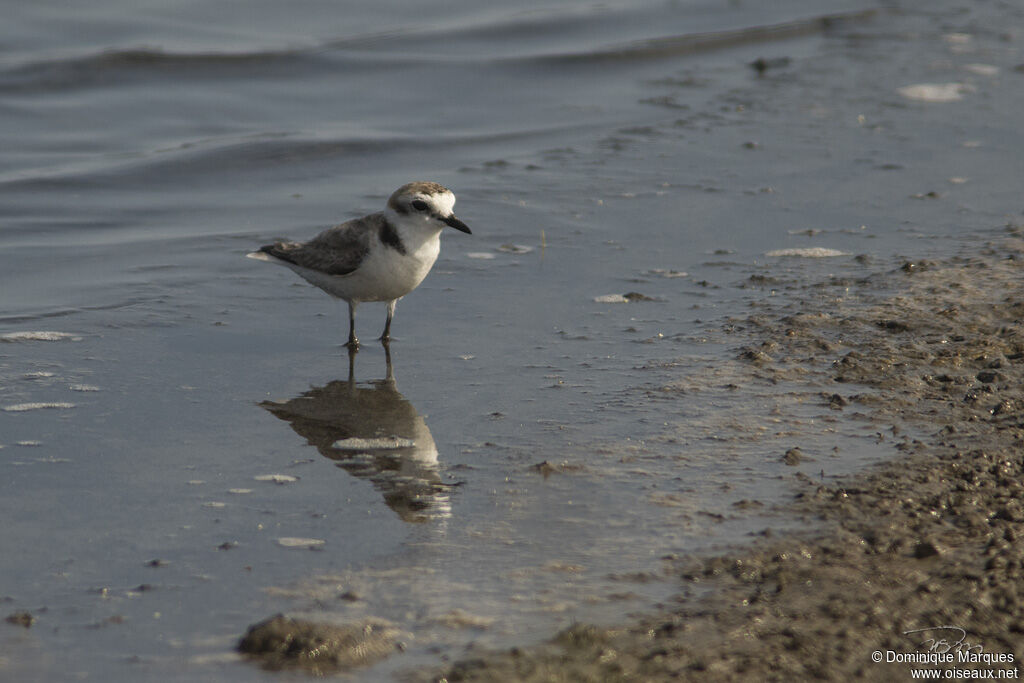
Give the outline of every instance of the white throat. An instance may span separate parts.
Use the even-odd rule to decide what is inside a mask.
[[[402,240],[411,243],[418,243],[435,238],[442,232],[444,226],[421,215],[413,214],[401,214],[389,208],[385,212],[385,218],[398,232]]]

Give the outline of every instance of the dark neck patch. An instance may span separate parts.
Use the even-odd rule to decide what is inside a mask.
[[[380,227],[379,234],[380,241],[385,245],[394,249],[401,254],[406,254],[406,248],[394,226],[385,219]]]

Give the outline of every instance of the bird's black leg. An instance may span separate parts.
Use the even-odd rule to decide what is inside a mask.
[[[388,302],[387,307],[387,315],[385,327],[383,333],[380,338],[380,341],[387,345],[391,340],[390,333],[390,329],[394,313],[396,302],[397,304],[397,299]]]
[[[355,316],[356,302],[348,302],[349,312],[349,320],[350,324],[349,337],[348,342],[344,345],[351,349],[358,349],[359,345],[359,342],[355,335]]]

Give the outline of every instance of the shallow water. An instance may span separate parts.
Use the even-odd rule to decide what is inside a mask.
[[[941,6],[919,15],[857,2],[791,2],[762,9],[740,3],[505,3],[501,9],[387,3],[336,17],[330,3],[248,4],[245,16],[228,3],[95,3],[87,13],[53,5],[26,8],[0,29],[0,335],[56,331],[59,338],[0,337],[0,506],[3,516],[0,612],[30,611],[38,618],[31,630],[0,623],[0,666],[23,680],[65,678],[253,680],[262,674],[231,654],[245,627],[279,610],[341,620],[383,617],[405,632],[406,650],[364,676],[434,665],[471,647],[532,642],[575,620],[613,620],[671,598],[667,561],[796,523],[769,512],[793,490],[795,474],[832,478],[890,453],[864,426],[820,402],[821,388],[751,384],[738,354],[745,335],[720,325],[798,280],[860,276],[866,266],[943,253],[1021,215],[1019,137],[1021,38],[1002,29],[1021,9],[999,3],[958,15]],[[383,350],[372,343],[357,354],[351,383],[343,307],[281,270],[242,257],[273,237],[307,238],[325,225],[379,209],[392,189],[414,178],[451,186],[473,235],[446,234],[440,259],[425,283],[397,306],[390,383]],[[962,83],[963,100],[938,104],[908,99],[898,89],[933,81]],[[415,443],[350,455],[335,441],[392,436]],[[383,325],[383,306],[363,305],[356,324],[367,340]],[[796,440],[813,458],[794,468],[781,459]],[[809,247],[839,252],[821,259],[766,253]],[[596,298],[632,292],[651,300],[602,304]],[[813,18],[836,12],[853,13],[827,25]],[[759,57],[771,66],[761,77],[748,64]]]

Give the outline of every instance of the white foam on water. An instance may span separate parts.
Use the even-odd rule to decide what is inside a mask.
[[[963,94],[972,90],[967,86],[961,83],[951,83],[931,84],[926,83],[907,86],[897,89],[897,92],[905,98],[917,101],[936,103],[953,102],[963,99]]]
[[[80,341],[81,337],[75,335],[70,333],[51,331],[23,331],[21,332],[13,332],[0,335],[0,341],[10,342],[33,341],[58,341],[65,340]]]
[[[319,539],[296,537],[281,537],[276,539],[277,542],[280,546],[288,548],[309,548],[318,547],[324,545],[327,541]]]
[[[658,276],[665,278],[684,278],[688,276],[688,272],[669,269],[656,268],[648,270],[645,274]]]
[[[999,72],[999,67],[993,65],[977,63],[971,63],[973,64],[968,64],[963,67],[965,70],[978,75],[991,77],[996,76]]]
[[[765,255],[771,257],[791,257],[814,258],[823,258],[841,256],[847,255],[846,252],[834,249],[819,247],[809,247],[807,248],[788,248],[769,251]]]
[[[267,474],[263,475],[258,475],[253,478],[257,481],[266,481],[281,484],[291,483],[298,481],[298,477],[284,474]]]
[[[628,303],[629,301],[626,297],[620,294],[608,294],[595,297],[594,300],[597,303]]]
[[[44,409],[68,409],[75,408],[77,404],[66,402],[31,402],[29,403],[15,404],[3,407],[2,409],[7,412],[23,412]]]

